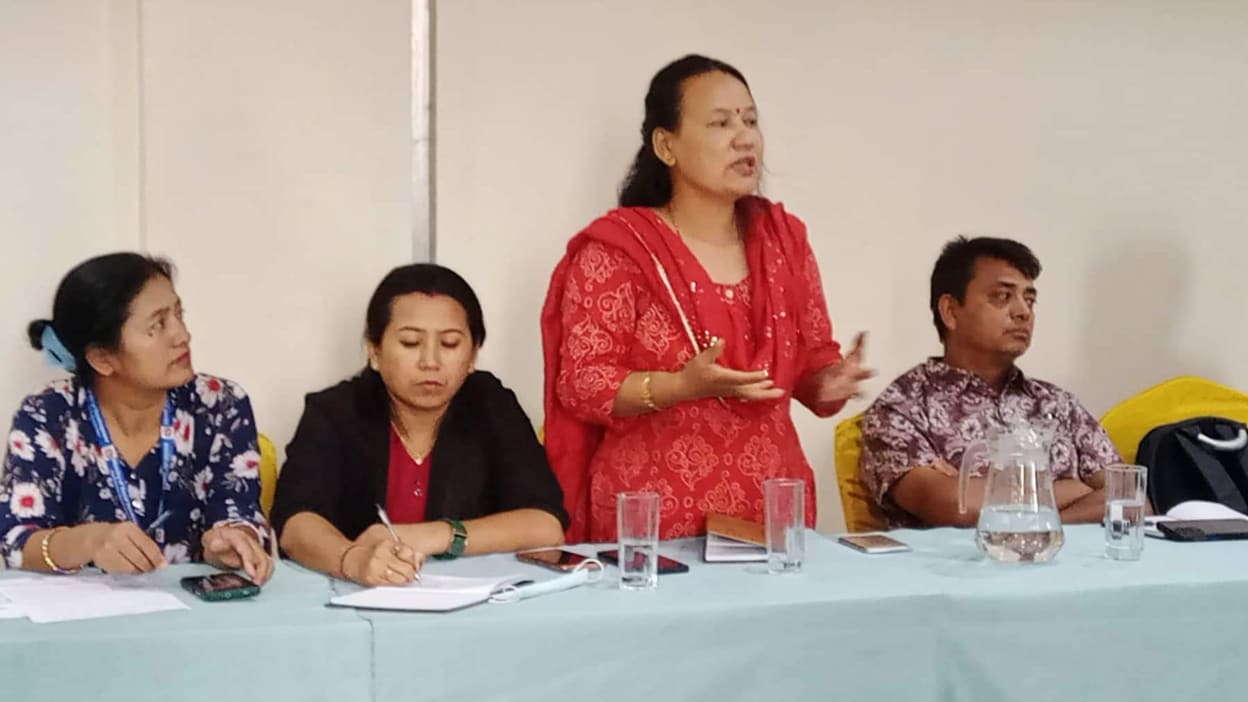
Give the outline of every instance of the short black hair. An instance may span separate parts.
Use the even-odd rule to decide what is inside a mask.
[[[1024,244],[1010,239],[986,237],[969,238],[960,236],[945,245],[932,271],[930,285],[930,307],[940,340],[944,342],[948,333],[940,314],[939,301],[946,294],[951,295],[961,303],[965,302],[967,289],[975,273],[975,265],[979,259],[996,259],[1010,264],[1030,280],[1036,280],[1043,269],[1034,253]]]
[[[86,360],[86,351],[93,347],[115,349],[119,346],[122,328],[130,316],[130,305],[150,279],[160,276],[173,280],[173,266],[168,260],[132,252],[119,252],[91,258],[74,267],[61,280],[54,297],[52,318],[32,321],[27,328],[28,339],[34,349],[43,350],[43,335],[49,325],[74,360],[76,376],[85,384],[94,380],[94,371]]]
[[[365,339],[378,346],[391,320],[394,299],[415,292],[431,295],[442,295],[452,298],[461,305],[465,312],[473,345],[479,348],[484,344],[486,334],[482,309],[476,294],[466,280],[451,269],[433,263],[420,263],[401,266],[390,271],[379,284],[367,305]]]

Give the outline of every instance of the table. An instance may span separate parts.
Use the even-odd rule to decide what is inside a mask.
[[[967,530],[900,531],[894,535],[915,547],[912,553],[866,556],[811,533],[803,574],[767,576],[758,564],[701,564],[699,540],[665,543],[662,552],[692,565],[690,574],[664,576],[654,592],[623,592],[602,584],[512,604],[486,605],[448,614],[357,612],[323,607],[331,592],[353,588],[286,564],[254,603],[195,603],[193,610],[52,626],[0,620],[0,688],[22,700],[85,698],[100,700],[169,699],[236,700],[541,700],[579,698],[596,700],[1035,700],[1039,701],[1233,699],[1248,687],[1248,668],[1238,645],[1248,627],[1248,542],[1185,544],[1148,540],[1141,562],[1106,561],[1099,526],[1066,527],[1067,544],[1053,564],[1014,567],[981,560]],[[430,564],[427,571],[473,575],[553,575],[505,554]],[[186,572],[179,566],[159,575],[171,583]],[[146,661],[141,682],[134,661]],[[120,682],[108,676],[126,670]]]
[[[690,574],[662,577],[657,591],[640,593],[590,587],[511,605],[495,605],[434,617],[378,612],[364,614],[374,628],[375,688],[380,700],[548,700],[552,699],[717,701],[724,700],[1035,700],[1040,701],[1230,699],[1248,688],[1248,656],[1239,653],[1248,622],[1248,543],[1185,544],[1148,540],[1142,561],[1127,564],[1103,559],[1103,534],[1098,525],[1066,528],[1067,544],[1053,564],[1025,566],[1004,565],[980,559],[968,530],[899,531],[896,536],[916,548],[912,553],[867,556],[811,534],[804,573],[793,576],[768,576],[758,565],[698,563],[700,541],[665,544],[664,554],[694,565]],[[504,555],[471,562],[476,573],[530,572]]]
[[[192,609],[135,616],[38,625],[25,620],[0,620],[0,700],[19,702],[51,701],[128,702],[159,700],[166,702],[240,702],[244,700],[365,702],[373,699],[369,679],[371,664],[371,637],[369,626],[352,611],[324,607],[331,593],[328,578],[290,563],[279,564],[272,580],[255,599],[235,602],[205,603],[184,592],[177,583],[181,577],[213,572],[212,568],[200,565],[173,566],[141,577],[178,594]]]

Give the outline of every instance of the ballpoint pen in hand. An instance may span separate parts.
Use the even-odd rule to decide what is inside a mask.
[[[378,516],[383,524],[389,532],[393,540],[397,543],[402,543],[385,509],[379,504],[376,505]],[[420,573],[416,571],[414,579],[417,583],[421,581]]]
[[[171,510],[166,510],[159,515],[158,515],[154,521],[145,528],[145,533],[151,534],[171,516],[172,512]]]

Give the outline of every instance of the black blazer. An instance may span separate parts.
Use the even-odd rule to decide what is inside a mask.
[[[448,407],[431,452],[432,463],[427,498],[427,519],[450,518],[471,519],[513,509],[536,508],[556,516],[566,529],[568,521],[560,488],[530,422],[514,394],[489,372],[477,371],[469,376]],[[279,535],[289,517],[308,510],[325,518],[351,540],[377,521],[376,505],[386,502],[389,466],[390,420],[388,396],[378,374],[367,370],[356,377],[306,397],[305,408],[278,479],[271,519]]]

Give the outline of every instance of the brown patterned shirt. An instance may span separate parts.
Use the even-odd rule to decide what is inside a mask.
[[[1054,478],[1087,478],[1105,466],[1122,460],[1100,424],[1071,394],[1052,384],[1026,377],[1016,368],[1001,392],[996,391],[978,376],[933,357],[899,377],[879,396],[863,416],[861,423],[863,439],[859,474],[892,527],[919,526],[919,522],[895,504],[887,494],[893,485],[912,468],[944,461],[958,468],[968,446],[977,439],[983,438],[988,427],[1045,420],[1057,423],[1050,467]]]

